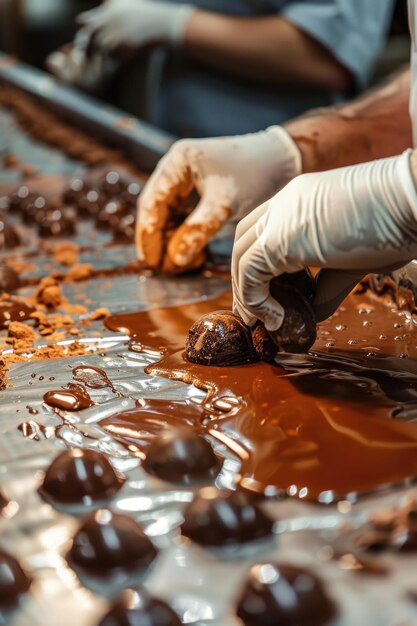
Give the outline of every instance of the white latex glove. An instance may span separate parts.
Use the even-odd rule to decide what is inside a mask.
[[[290,135],[282,127],[276,126],[262,132],[240,136],[178,141],[161,160],[141,195],[138,207],[137,232],[136,240],[139,257],[146,260],[151,267],[157,267],[166,251],[176,267],[186,267],[195,259],[211,239],[229,219],[240,219],[273,194],[301,171],[301,153]],[[199,194],[200,200],[194,210],[188,216],[182,212],[178,221],[184,220],[170,240],[167,251],[163,249],[164,236],[176,214],[181,212],[184,202],[193,189]]]
[[[93,38],[94,46],[108,52],[112,52],[121,46],[135,49],[152,44],[166,43],[175,44],[180,44],[184,36],[187,23],[194,9],[193,5],[185,4],[178,5],[156,0],[108,0],[99,7],[80,14],[77,18],[77,22],[82,25],[82,31],[86,32]]]
[[[247,323],[252,325],[256,319],[262,320],[269,331],[280,328],[284,314],[283,308],[269,295],[269,280],[285,272],[291,273],[309,266],[324,268],[317,280],[317,293],[313,305],[318,321],[331,314],[362,276],[370,272],[383,272],[400,267],[417,256],[417,195],[410,168],[410,149],[401,156],[315,174],[308,174],[297,177],[273,198],[251,214],[238,225],[232,259],[232,276],[235,307]]]

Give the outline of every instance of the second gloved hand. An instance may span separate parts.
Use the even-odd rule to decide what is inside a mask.
[[[198,256],[210,240],[229,219],[241,219],[295,176],[301,172],[301,153],[290,135],[282,127],[276,126],[262,132],[240,136],[178,141],[161,160],[140,197],[138,214],[136,242],[139,256],[154,268],[160,267],[165,255],[178,268],[186,269]],[[194,210],[185,210],[186,199],[194,189],[201,198]],[[172,233],[173,223],[177,226]]]
[[[99,7],[80,14],[77,19],[84,32],[88,33],[95,47],[109,53],[116,51],[119,47],[136,49],[146,46],[164,43],[179,44],[184,36],[187,23],[194,9],[193,5],[185,4],[179,5],[157,0],[108,0]]]
[[[385,272],[402,266],[417,256],[417,195],[410,165],[411,149],[400,156],[316,174],[298,176],[273,198],[248,216],[238,225],[232,259],[232,276],[235,307],[247,323],[252,324],[258,319],[262,320],[269,331],[279,329],[284,316],[283,308],[269,295],[269,283],[272,277],[297,271],[307,266],[325,268],[318,277],[316,294],[313,306],[318,321],[330,315],[359,280],[369,272]]]

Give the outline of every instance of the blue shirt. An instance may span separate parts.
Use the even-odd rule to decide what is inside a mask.
[[[328,105],[341,100],[341,94],[331,93],[292,93],[287,89],[235,77],[188,58],[179,51],[171,52],[164,54],[157,87],[151,96],[150,115],[152,122],[177,136],[187,137],[212,136],[227,134],[240,134],[259,130],[273,124],[279,124],[311,108]],[[193,0],[194,5],[203,9],[237,16],[280,15],[323,44],[353,74],[358,90],[366,86],[376,58],[384,43],[393,8],[393,0]],[[181,4],[186,0],[168,0],[175,4]]]

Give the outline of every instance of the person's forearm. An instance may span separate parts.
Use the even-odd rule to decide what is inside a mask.
[[[193,14],[187,26],[184,43],[184,49],[190,56],[211,66],[244,78],[266,81],[275,85],[309,88],[345,92],[351,87],[352,78],[349,72],[320,44],[289,22],[278,16],[252,18],[232,17],[221,14],[196,10]]]
[[[410,92],[410,71],[406,70],[392,77],[386,84],[373,90],[348,104],[311,112],[286,124],[286,128],[301,150],[304,172],[321,171],[395,155],[412,146],[412,130],[408,107]]]

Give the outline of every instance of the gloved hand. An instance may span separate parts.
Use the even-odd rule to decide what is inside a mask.
[[[269,280],[285,272],[291,273],[308,266],[324,268],[317,279],[317,293],[313,304],[318,322],[331,314],[362,276],[370,272],[384,273],[400,267],[417,256],[417,194],[410,168],[410,150],[400,156],[316,174],[298,176],[273,198],[251,214],[238,225],[232,259],[232,276],[235,308],[247,323],[252,325],[256,319],[262,320],[269,331],[280,328],[284,315],[283,308],[269,295]]]
[[[185,4],[178,5],[158,0],[107,0],[97,8],[81,13],[77,18],[77,22],[82,26],[82,30],[90,35],[95,47],[111,53],[121,46],[136,49],[149,45],[164,43],[179,44],[183,38],[188,21],[194,9],[193,5]]]
[[[276,126],[258,133],[234,137],[225,137],[210,139],[184,140],[177,142],[161,160],[140,197],[137,224],[136,240],[139,257],[153,267],[158,267],[166,253],[176,266],[186,268],[194,261],[210,240],[230,218],[239,219],[246,215],[261,202],[269,198],[286,183],[301,172],[301,153],[289,134],[282,127]],[[183,214],[184,199],[195,189],[201,198],[196,207],[188,216]],[[184,220],[170,240],[166,251],[164,247],[165,236],[178,212],[178,221]]]

